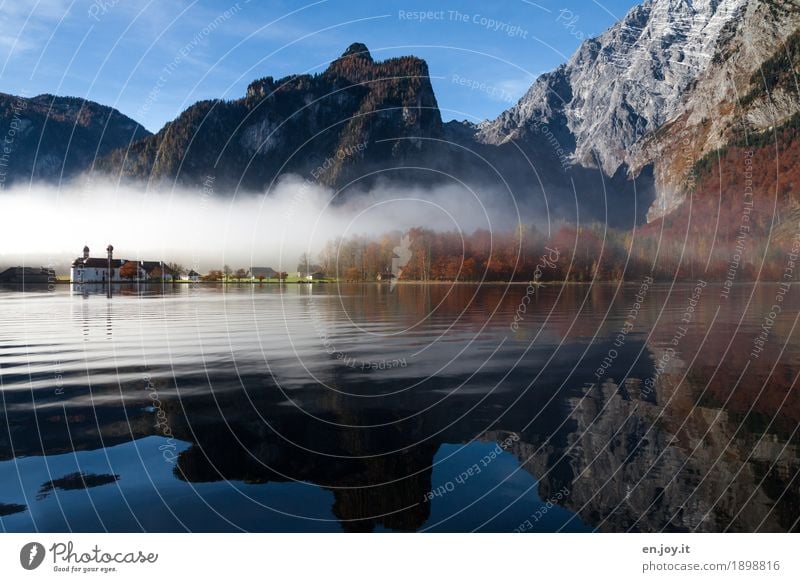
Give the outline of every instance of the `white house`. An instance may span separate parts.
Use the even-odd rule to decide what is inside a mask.
[[[110,263],[111,269],[109,274],[109,258],[91,258],[89,246],[85,246],[83,250],[83,256],[75,259],[72,263],[70,273],[71,282],[76,283],[102,283],[108,281],[119,280],[119,270],[125,261],[111,259]],[[107,250],[111,256],[113,252],[113,248],[110,244]]]
[[[91,258],[89,246],[84,247],[82,257],[78,257],[72,262],[70,276],[72,283],[94,283],[138,281],[140,282],[153,280],[164,281],[171,281],[178,276],[162,261],[129,261],[124,259],[113,259],[113,246],[109,245],[108,250],[111,268],[109,273],[109,258]],[[126,276],[121,276],[120,271],[129,262],[134,262],[136,266],[136,272],[134,277]]]

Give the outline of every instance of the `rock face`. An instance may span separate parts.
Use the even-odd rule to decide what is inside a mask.
[[[101,162],[101,170],[139,179],[168,180],[196,184],[212,173],[220,184],[251,189],[267,189],[281,174],[292,172],[322,184],[340,185],[355,177],[399,165],[422,154],[425,147],[423,139],[441,137],[442,123],[425,62],[415,57],[404,57],[375,62],[364,44],[354,43],[320,75],[294,75],[277,80],[267,77],[250,83],[244,98],[230,102],[216,100],[196,103],[156,134],[133,145],[129,151],[117,151]]]
[[[800,100],[792,75],[799,52],[796,32],[800,29],[800,3],[795,0],[649,0],[634,8],[619,22],[597,38],[585,41],[567,63],[539,78],[519,102],[496,119],[476,126],[476,140],[490,145],[516,143],[530,151],[542,150],[545,140],[568,152],[569,162],[575,166],[600,167],[608,177],[621,170],[633,177],[652,164],[655,198],[646,217],[650,222],[676,209],[684,199],[692,168],[706,155],[749,133],[763,131],[782,124],[800,111]]]
[[[654,172],[657,188],[656,199],[648,215],[649,220],[660,218],[675,209],[681,204],[696,178],[693,174],[695,165],[710,153],[736,142],[746,142],[748,136],[778,128],[800,112],[800,97],[793,77],[800,57],[800,3],[795,0],[749,2],[741,11],[741,17],[730,22],[721,33],[713,66],[704,71],[686,93],[677,111],[659,130],[642,141],[634,148],[631,165],[634,171],[654,161]]]
[[[0,134],[4,148],[0,149],[0,187],[8,187],[14,183],[36,181],[55,181],[70,177],[89,168],[96,158],[148,135],[147,130],[115,109],[92,102],[76,98],[45,95],[28,98],[0,93]]]
[[[744,0],[649,0],[631,10],[624,18],[598,37],[584,42],[569,61],[554,71],[540,77],[518,103],[495,120],[480,125],[478,140],[496,144],[513,139],[526,139],[535,124],[547,124],[565,143],[574,142],[571,154],[573,162],[586,166],[600,166],[607,175],[613,175],[622,164],[629,164],[629,152],[632,145],[666,121],[677,111],[685,91],[710,65],[722,32],[729,23],[739,18],[745,4]]]

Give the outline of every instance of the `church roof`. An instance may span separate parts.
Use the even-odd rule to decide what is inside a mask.
[[[108,268],[108,259],[102,258],[89,258],[85,259],[81,258],[77,258],[72,264],[73,267],[83,266],[89,268]],[[117,268],[121,267],[124,261],[116,259],[112,259],[111,264],[112,268]]]

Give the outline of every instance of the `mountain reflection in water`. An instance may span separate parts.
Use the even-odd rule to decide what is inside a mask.
[[[795,329],[799,300],[789,293],[761,356],[747,359],[776,291],[774,285],[737,286],[727,301],[709,283],[685,332],[677,334],[692,286],[652,286],[627,333],[621,335],[639,285],[549,286],[538,289],[516,332],[510,327],[526,289],[522,286],[433,285],[361,286],[310,285],[118,289],[112,300],[90,289],[32,292],[0,291],[0,376],[3,411],[0,430],[0,523],[6,531],[215,531],[238,530],[279,531],[790,531],[798,529],[798,427],[800,403],[795,385],[800,359]],[[605,359],[608,368],[598,381],[596,373]]]

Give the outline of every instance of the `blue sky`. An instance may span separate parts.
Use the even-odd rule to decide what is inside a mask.
[[[539,75],[565,61],[583,39],[598,35],[637,3],[633,0],[508,0],[493,3],[469,0],[456,2],[333,0],[42,0],[0,0],[0,91],[28,96],[44,93],[75,96],[114,106],[154,132],[197,100],[211,98],[239,99],[251,80],[265,76],[321,71],[352,42],[364,42],[377,60],[411,53],[427,60],[443,118],[479,120],[494,117],[518,99]]]

